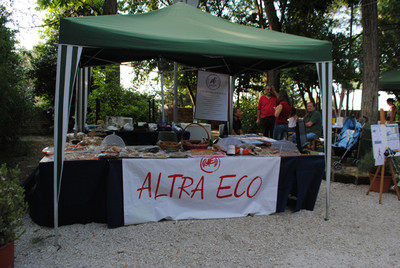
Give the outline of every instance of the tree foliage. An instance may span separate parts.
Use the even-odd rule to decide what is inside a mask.
[[[10,141],[18,139],[24,124],[24,121],[29,113],[30,105],[30,98],[23,83],[27,79],[24,76],[24,71],[22,62],[15,50],[15,31],[10,30],[6,26],[7,21],[10,14],[6,11],[4,7],[0,5],[0,89],[0,124],[1,128],[0,135],[0,145],[4,144]]]
[[[89,96],[88,106],[89,110],[87,117],[88,123],[95,124],[97,118],[105,120],[106,116],[119,116],[132,117],[135,122],[148,121],[148,110],[150,97],[145,94],[124,90],[120,85],[117,77],[112,78],[109,74],[115,71],[111,68],[96,68],[93,73],[93,78],[94,82],[93,84],[94,88]],[[96,113],[97,105],[100,105],[100,110],[99,114]],[[111,81],[105,81],[111,78]]]
[[[284,32],[332,42],[333,46],[333,68],[334,82],[347,89],[352,89],[361,83],[362,35],[358,32],[354,34],[353,29],[360,28],[361,22],[361,0],[300,1],[280,0],[246,0],[242,1],[226,0],[200,0],[199,9],[235,23],[266,29],[273,24],[278,23],[275,27]],[[99,15],[103,14],[105,0],[38,0],[40,7],[48,12],[46,23],[49,27],[45,34],[55,42],[47,42],[48,48],[41,48],[39,55],[55,53],[50,46],[57,43],[58,24],[60,17]],[[378,0],[379,22],[379,38],[381,53],[381,71],[398,66],[400,46],[399,19],[400,5],[398,1]],[[286,89],[290,89],[296,107],[301,108],[308,100],[319,101],[317,77],[314,64],[279,71],[281,75],[279,86]],[[196,84],[196,72],[190,71],[184,71],[186,67],[180,66],[178,81],[178,106],[195,106]],[[135,14],[152,11],[173,4],[173,0],[154,0],[146,1],[118,0],[118,13]],[[253,90],[262,90],[265,78],[260,74],[248,74],[237,77],[235,95],[240,105],[242,94]],[[157,71],[157,59],[133,64],[135,68],[136,79],[134,87],[139,89],[144,80],[148,78],[151,72]],[[173,65],[171,62],[164,74],[165,104],[171,107],[173,99]],[[53,87],[54,83],[43,74],[40,83],[35,84],[37,94],[51,99],[54,91]],[[39,65],[46,69],[46,62],[55,61],[54,57],[44,56],[34,64],[37,69],[36,77],[41,74]],[[159,89],[155,89],[158,98],[162,97]],[[277,21],[267,20],[275,16]]]
[[[248,94],[241,96],[240,101],[240,105],[236,105],[236,107],[240,107],[242,111],[242,119],[241,117],[242,124],[242,128],[245,134],[246,133],[253,133],[257,134],[261,132],[261,130],[259,126],[255,123],[257,116],[257,106],[258,102],[257,95],[258,97],[257,91],[251,91],[249,95]]]
[[[400,64],[400,1],[379,0],[378,3],[378,27],[379,41],[380,57],[381,71],[385,71],[397,68]]]

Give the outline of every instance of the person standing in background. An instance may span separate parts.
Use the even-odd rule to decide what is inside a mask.
[[[396,119],[397,109],[393,102],[395,102],[393,98],[388,98],[387,100],[387,104],[388,104],[390,108],[388,112],[386,117],[386,121],[388,121],[388,123],[394,123],[395,119]]]
[[[292,111],[292,105],[290,104],[288,95],[286,91],[282,89],[279,93],[278,97],[279,105],[276,107],[274,115],[276,119],[275,120],[275,126],[273,132],[273,139],[277,140],[281,140],[286,138],[288,130],[288,119]]]
[[[265,88],[265,94],[260,97],[257,108],[257,119],[256,123],[262,127],[264,136],[272,138],[273,136],[273,132],[275,124],[275,109],[277,105],[278,99],[277,100],[278,94],[276,91],[274,86],[267,85]]]

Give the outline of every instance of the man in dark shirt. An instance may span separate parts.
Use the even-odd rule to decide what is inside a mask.
[[[242,112],[240,108],[234,108],[233,111],[233,118],[232,131],[232,135],[243,135],[244,133],[242,129],[242,124],[240,119],[242,115]],[[227,125],[225,122],[224,131],[224,135],[228,135],[228,132]]]
[[[318,138],[322,137],[323,132],[322,125],[322,119],[321,114],[320,112],[316,110],[316,106],[313,102],[309,102],[308,104],[307,102],[307,113],[304,118],[306,129],[306,135],[307,141],[311,141]],[[292,140],[295,144],[296,142],[296,134],[292,134]]]

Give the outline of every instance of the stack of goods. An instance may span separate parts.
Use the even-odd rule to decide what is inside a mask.
[[[89,136],[83,133],[67,134],[67,142],[64,153],[65,160],[81,160],[104,159],[129,158],[148,158],[155,159],[174,158],[197,157],[223,157],[227,155],[280,156],[299,155],[296,145],[288,141],[276,141],[271,143],[264,141],[258,146],[253,142],[247,143],[243,140],[231,137],[221,139],[211,147],[209,147],[209,140],[203,141],[181,140],[181,142],[173,141],[164,141],[160,140],[156,146],[126,146],[121,138],[114,134],[106,136],[104,139],[97,136]],[[44,161],[52,161],[55,149],[51,146],[43,149],[43,153],[47,156]]]

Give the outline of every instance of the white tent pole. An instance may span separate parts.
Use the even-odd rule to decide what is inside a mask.
[[[318,73],[320,88],[322,92],[323,110],[323,121],[324,139],[325,139],[324,146],[325,158],[326,192],[326,211],[325,220],[329,220],[330,189],[331,167],[331,152],[332,130],[332,62],[317,62],[316,65]]]
[[[71,102],[70,102],[73,91],[72,90],[76,76],[77,69],[83,47],[59,44],[58,49],[57,69],[56,80],[55,105],[54,132],[54,162],[53,185],[53,205],[55,240],[55,245],[58,246],[58,204],[60,193],[63,169],[64,161],[64,151],[68,126],[68,121]]]
[[[89,92],[91,79],[93,67],[85,67],[84,72],[85,72],[84,79],[84,83],[83,102],[83,116],[82,114],[83,122],[83,129],[85,129],[85,126],[87,117],[88,99]],[[96,123],[97,125],[97,122]]]

